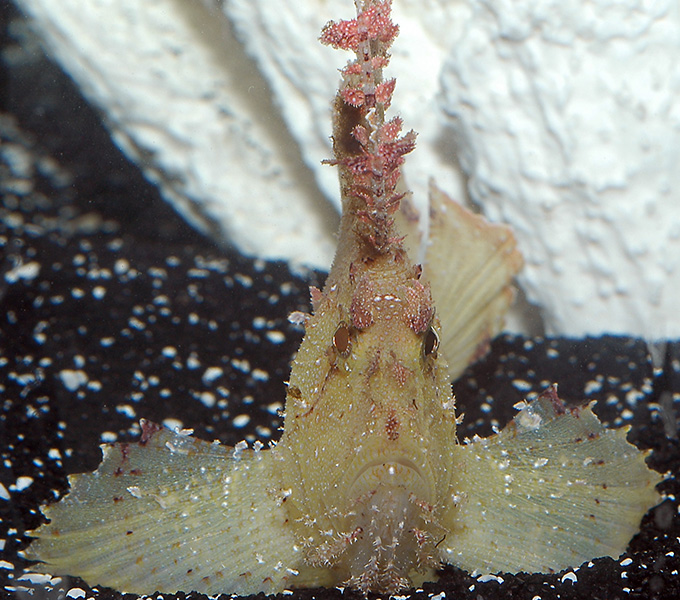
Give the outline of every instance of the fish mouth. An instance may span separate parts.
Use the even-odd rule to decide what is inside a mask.
[[[355,498],[374,493],[379,487],[403,488],[424,500],[423,496],[429,497],[428,487],[420,466],[415,462],[407,457],[401,456],[384,456],[372,460],[363,465],[353,479],[349,488],[350,496]]]

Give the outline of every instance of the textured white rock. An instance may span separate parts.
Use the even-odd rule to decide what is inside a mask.
[[[434,175],[443,188],[461,198],[456,151],[469,176],[469,194],[491,218],[512,223],[529,264],[521,282],[531,299],[539,304],[549,332],[576,335],[609,331],[656,337],[680,335],[680,320],[672,299],[680,290],[680,210],[672,192],[677,187],[679,66],[680,44],[674,32],[680,28],[677,1],[535,0],[393,0],[401,32],[390,69],[398,78],[395,106],[409,126],[419,131],[418,147],[407,163],[406,174],[417,204],[424,201],[427,178]],[[323,208],[307,165],[324,195],[337,204],[337,185],[334,171],[318,163],[330,154],[330,99],[346,57],[317,43],[319,31],[328,18],[352,17],[351,0],[276,0],[240,0],[219,1],[135,0],[16,0],[36,21],[49,47],[93,103],[102,108],[115,138],[190,220],[234,242],[245,252],[326,267],[332,255],[334,216]],[[252,55],[264,79],[244,56]]]
[[[530,299],[541,306],[548,332],[578,335],[603,331],[635,334],[651,338],[680,336],[680,313],[677,309],[680,290],[680,84],[680,6],[677,1],[544,0],[529,2],[501,0],[471,3],[475,6],[451,47],[442,77],[444,110],[456,118],[463,143],[462,163],[469,176],[469,193],[493,219],[513,223],[528,263],[520,280]]]
[[[33,19],[50,52],[78,84],[87,98],[101,109],[115,141],[144,170],[146,177],[160,186],[163,194],[193,225],[241,248],[244,252],[272,257],[285,256],[296,262],[327,266],[334,250],[332,235],[336,225],[334,211],[326,208],[310,174],[303,168],[294,142],[272,104],[269,90],[233,35],[229,23],[215,4],[201,1],[139,0],[16,0],[21,9]]]

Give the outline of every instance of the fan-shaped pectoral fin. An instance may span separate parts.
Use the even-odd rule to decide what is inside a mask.
[[[646,466],[644,453],[626,441],[626,429],[611,430],[602,425],[590,408],[566,409],[553,388],[522,409],[500,433],[486,439],[477,439],[456,448],[458,471],[455,494],[457,505],[452,511],[446,540],[441,547],[441,560],[471,571],[484,572],[543,572],[558,571],[600,556],[619,557],[639,527],[642,516],[660,500],[654,487],[663,477]]]
[[[208,594],[223,592],[242,594],[277,592],[295,585],[313,585],[316,580],[313,572],[298,574],[303,567],[303,557],[290,530],[279,484],[277,458],[273,451],[237,450],[147,425],[143,443],[103,446],[104,460],[96,472],[70,476],[71,491],[64,499],[43,511],[51,521],[34,532],[36,539],[29,548],[30,557],[44,562],[42,568],[50,573],[79,576],[89,583],[137,593],[196,591]]]

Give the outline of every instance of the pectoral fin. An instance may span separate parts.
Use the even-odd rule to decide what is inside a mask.
[[[501,572],[543,572],[558,571],[600,556],[619,557],[639,527],[641,518],[659,499],[654,487],[663,477],[646,466],[643,453],[626,441],[626,429],[611,430],[604,427],[589,408],[566,409],[553,388],[521,410],[499,434],[456,447],[458,472],[457,488],[465,491],[458,496],[441,554],[442,560],[468,570],[486,573]]]
[[[452,380],[457,379],[466,367],[486,354],[490,342],[502,329],[505,315],[514,298],[512,279],[522,267],[523,261],[511,229],[507,226],[490,223],[452,200],[432,183],[430,187],[430,215],[429,244],[425,255],[424,274],[430,283],[432,294],[442,326],[441,349],[449,364],[449,373]]]
[[[69,477],[72,490],[63,500],[43,510],[51,521],[34,532],[37,538],[29,548],[32,557],[44,562],[43,568],[50,573],[79,576],[92,585],[103,585],[134,593],[197,591],[208,594],[223,592],[242,594],[277,592],[292,585],[303,559],[288,526],[286,513],[276,496],[277,462],[272,451],[242,451],[145,425],[145,435],[141,444],[118,444],[103,447],[104,460],[96,472]]]

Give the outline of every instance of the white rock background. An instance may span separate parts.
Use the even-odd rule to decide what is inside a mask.
[[[577,335],[615,332],[655,339],[680,337],[680,200],[676,199],[680,184],[680,4],[671,0],[395,0],[394,14],[403,31],[394,48],[391,72],[398,80],[394,107],[419,134],[418,150],[408,159],[406,174],[417,204],[423,206],[429,176],[455,197],[469,196],[491,219],[513,224],[528,264],[519,283],[541,312],[547,333]],[[351,0],[14,0],[33,20],[49,51],[102,112],[115,140],[187,219],[205,231],[232,242],[247,253],[325,268],[331,262],[336,216],[321,199],[338,204],[335,172],[319,162],[330,155],[330,101],[347,56],[317,44],[318,33],[327,19],[352,17]]]

